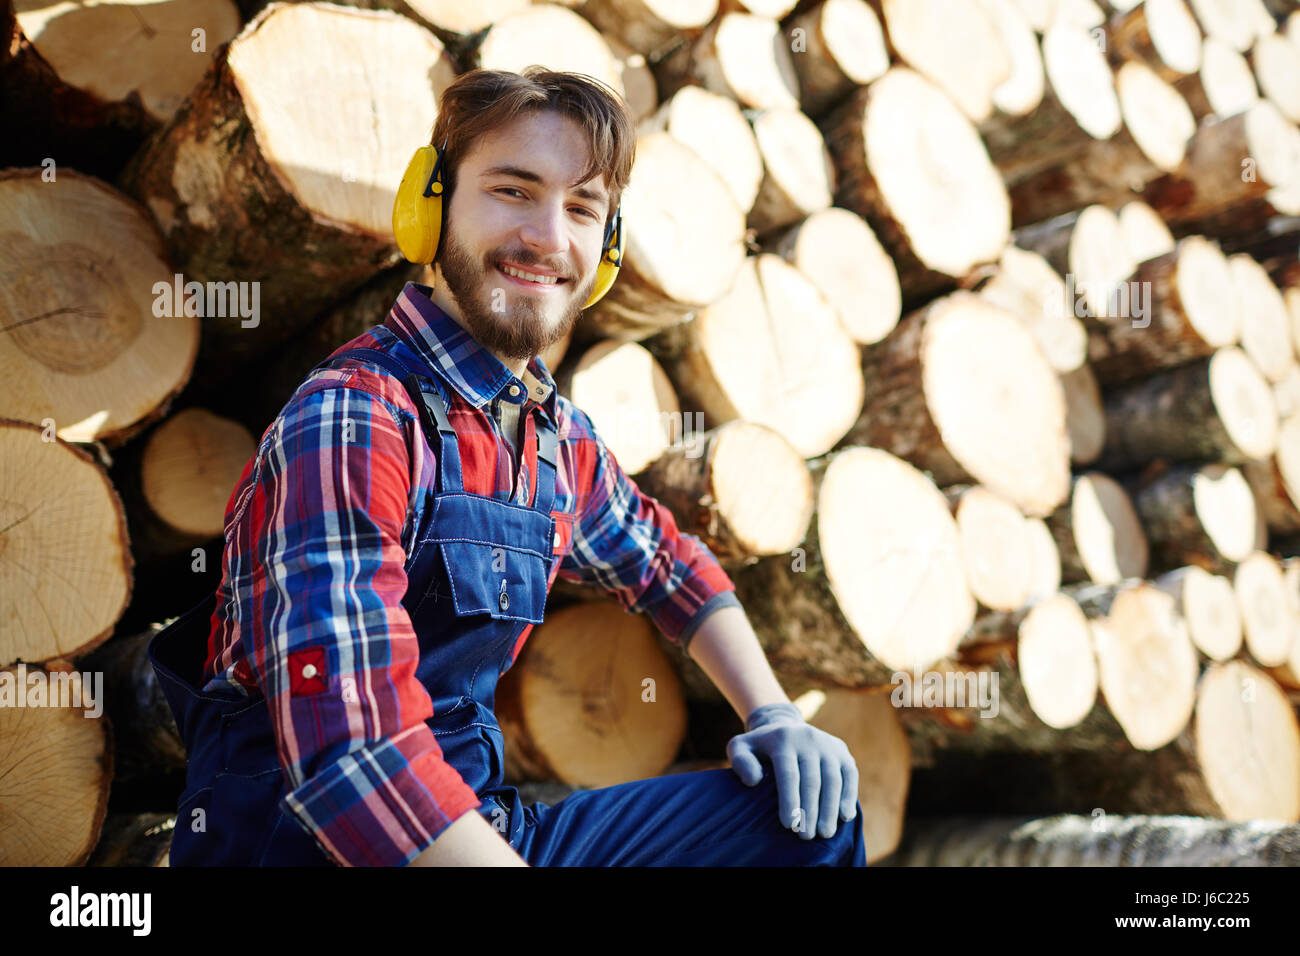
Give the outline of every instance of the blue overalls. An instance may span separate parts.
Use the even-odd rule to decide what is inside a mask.
[[[840,825],[834,838],[804,840],[779,825],[771,771],[753,788],[745,787],[730,768],[681,774],[571,794],[558,804],[523,806],[516,787],[503,785],[504,739],[493,710],[497,679],[511,665],[522,629],[542,621],[549,582],[562,557],[553,550],[557,432],[544,414],[535,416],[539,444],[535,499],[531,506],[465,492],[456,433],[448,422],[443,395],[451,386],[430,376],[427,366],[400,341],[389,353],[358,347],[323,361],[318,370],[351,357],[379,365],[401,379],[419,410],[425,438],[436,442],[437,486],[407,561],[408,589],[402,601],[418,639],[420,658],[416,674],[433,701],[433,716],[427,720],[447,761],[483,801],[478,810],[528,862],[536,865],[789,864],[865,865],[860,819]],[[199,690],[215,592],[152,639],[150,656],[188,752],[187,786],[180,799],[170,858],[171,865],[261,865],[326,866],[335,864],[283,802],[285,785],[265,700]],[[420,386],[421,379],[437,390],[431,395]]]

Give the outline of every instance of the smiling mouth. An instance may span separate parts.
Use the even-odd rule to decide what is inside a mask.
[[[539,281],[526,278],[524,274],[533,275],[541,275],[536,273],[531,273],[525,270],[511,266],[507,272],[507,267],[497,263],[494,267],[499,273],[518,285],[537,290],[549,290],[564,284],[569,280],[560,276],[551,281],[546,281],[544,277]]]

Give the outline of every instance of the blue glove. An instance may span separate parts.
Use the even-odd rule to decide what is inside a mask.
[[[735,736],[728,743],[727,752],[732,768],[747,786],[754,786],[763,779],[763,769],[759,758],[766,758],[772,765],[778,792],[778,812],[782,825],[791,829],[805,839],[812,839],[816,832],[825,838],[833,836],[837,827],[837,817],[847,822],[855,817],[858,797],[858,772],[854,759],[843,741],[807,723],[793,703],[775,703],[756,708],[746,720],[746,732]]]

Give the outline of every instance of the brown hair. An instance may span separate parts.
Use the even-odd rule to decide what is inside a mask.
[[[624,100],[605,84],[585,74],[553,71],[533,64],[521,72],[475,69],[460,75],[442,94],[430,142],[441,149],[445,138],[448,154],[442,178],[448,201],[454,188],[459,159],[467,155],[479,136],[533,110],[551,110],[573,118],[586,131],[591,143],[591,159],[578,181],[583,182],[604,173],[610,195],[609,220],[629,180],[635,153],[635,132],[633,120]]]

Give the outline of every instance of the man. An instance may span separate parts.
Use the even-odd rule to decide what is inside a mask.
[[[570,329],[590,295],[634,156],[633,124],[621,100],[585,77],[530,68],[523,74],[477,70],[460,77],[443,95],[431,142],[443,145],[443,218],[432,287],[408,282],[383,324],[346,344],[309,375],[267,432],[230,499],[221,585],[215,595],[155,640],[154,661],[191,755],[173,845],[171,863],[417,865],[865,864],[854,761],[843,742],[806,724],[780,688],[723,570],[701,541],[679,531],[669,511],[631,484],[585,414],[560,395],[538,354]],[[555,805],[523,805],[515,788],[502,785],[503,739],[492,710],[496,680],[519,655],[556,576],[605,588],[628,609],[644,612],[712,678],[748,726],[728,744],[733,769],[680,774],[573,794]]]

